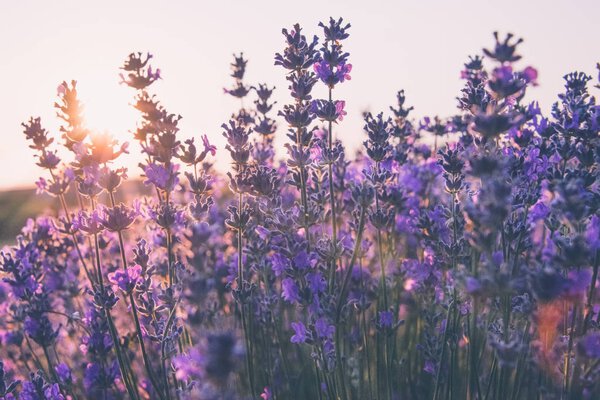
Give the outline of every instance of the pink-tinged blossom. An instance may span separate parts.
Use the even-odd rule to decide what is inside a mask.
[[[538,70],[530,66],[528,66],[523,70],[522,75],[526,82],[532,84],[533,86],[537,86]]]
[[[326,61],[321,61],[313,64],[313,69],[318,78],[324,83],[330,87],[334,87],[336,84],[341,83],[347,80],[351,80],[350,72],[352,71],[352,64],[341,63],[334,67]]]
[[[263,400],[272,400],[272,393],[269,387],[265,387],[262,394],[261,394],[260,398]]]
[[[208,138],[208,137],[206,134],[202,136],[202,139],[205,153],[206,152],[211,152],[209,153],[213,156],[215,156],[216,152],[216,146],[210,144]]]
[[[335,106],[337,116],[337,120],[342,121],[344,116],[348,114],[347,113],[344,109],[345,105],[345,101],[341,100],[340,101],[336,101]]]

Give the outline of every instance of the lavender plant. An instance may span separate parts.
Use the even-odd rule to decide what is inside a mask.
[[[131,133],[144,157],[139,164],[143,177],[134,194],[124,188],[128,172],[118,164],[128,152],[128,145],[88,128],[75,81],[60,83],[55,107],[62,124],[59,138],[44,129],[39,117],[23,123],[23,131],[45,176],[37,181],[38,191],[57,197],[60,213],[31,219],[0,257],[0,355],[0,398],[5,399],[381,399],[592,399],[600,397],[600,303],[597,293],[600,260],[599,169],[600,108],[591,92],[600,87],[584,72],[566,74],[565,88],[547,116],[525,94],[537,81],[537,69],[520,66],[519,39],[494,33],[495,46],[466,60],[456,116],[413,118],[403,89],[388,112],[364,113],[364,144],[353,159],[347,159],[342,139],[350,128],[340,124],[347,111],[335,88],[350,79],[349,53],[343,49],[351,28],[342,18],[319,23],[321,36],[306,37],[299,24],[283,31],[285,48],[273,58],[289,80],[290,103],[278,108],[272,97],[275,88],[266,83],[250,84],[244,79],[248,61],[240,53],[231,65],[233,84],[224,93],[240,102],[221,129],[232,164],[225,176],[214,169],[211,160],[217,153],[207,134],[185,137],[178,126],[181,116],[168,112],[151,90],[163,74],[151,66],[152,54],[130,53],[122,67],[121,82],[134,90],[133,104],[141,118]],[[287,154],[277,156],[273,139],[284,131]],[[320,82],[326,86],[327,99],[313,99],[313,88]]]

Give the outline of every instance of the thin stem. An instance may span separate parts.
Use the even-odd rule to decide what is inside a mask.
[[[136,333],[139,341],[144,365],[151,383],[154,389],[159,395],[161,399],[165,399],[157,382],[146,350],[142,331],[137,311],[137,307],[133,296],[133,292],[129,292],[129,298],[132,312],[136,329]],[[127,271],[127,263],[122,230],[118,230],[118,236],[123,270]],[[115,201],[113,192],[109,192],[112,207],[115,207]],[[167,392],[169,387],[164,387]]]
[[[337,249],[337,221],[335,199],[333,168],[331,157],[333,144],[332,123],[331,119],[328,123],[328,155],[327,159],[328,169],[329,196],[331,212],[332,240],[334,245]],[[330,290],[333,290],[335,286],[335,271],[337,267],[337,256],[331,263],[329,274],[329,286]],[[332,86],[328,86],[329,102],[332,102]],[[334,68],[331,65],[330,68]]]

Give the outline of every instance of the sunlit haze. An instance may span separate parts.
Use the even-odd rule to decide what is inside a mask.
[[[142,2],[4,1],[0,7],[0,74],[2,85],[0,129],[2,141],[0,148],[0,188],[30,186],[42,172],[35,164],[19,125],[31,116],[40,116],[44,126],[59,138],[58,121],[53,107],[57,86],[64,80],[77,80],[80,97],[86,107],[86,122],[91,129],[112,134],[119,140],[130,142],[131,154],[118,159],[130,169],[130,176],[138,176],[137,146],[130,134],[140,116],[130,105],[134,91],[119,83],[119,67],[131,51],[154,53],[153,65],[161,68],[163,80],[152,87],[170,112],[182,115],[181,137],[206,135],[222,150],[224,146],[220,126],[239,105],[236,100],[223,94],[223,88],[231,84],[229,65],[234,52],[243,51],[248,60],[247,83],[267,82],[276,86],[277,107],[288,102],[283,69],[273,66],[273,55],[283,48],[282,28],[299,21],[307,35],[318,34],[317,22],[330,16],[342,16],[353,25],[345,45],[353,65],[352,80],[335,91],[335,97],[346,100],[348,115],[334,133],[353,149],[363,141],[361,110],[387,111],[399,89],[406,89],[407,103],[415,107],[415,117],[434,115],[448,116],[454,112],[461,84],[459,73],[468,56],[493,45],[492,31],[511,32],[526,40],[519,50],[523,56],[519,66],[532,65],[538,69],[540,86],[531,90],[529,96],[538,99],[546,113],[562,87],[562,75],[573,70],[594,74],[600,51],[597,26],[600,1],[551,2],[547,1],[304,1],[300,2],[266,1],[174,2],[146,0]],[[279,144],[284,132],[280,123]]]

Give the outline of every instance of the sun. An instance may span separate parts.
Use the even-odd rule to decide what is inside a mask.
[[[135,129],[136,121],[138,116],[136,111],[131,105],[133,99],[131,91],[119,84],[118,77],[102,76],[98,76],[94,80],[81,80],[78,84],[78,96],[84,106],[83,112],[85,124],[87,128],[93,131],[104,132],[108,132],[121,141],[130,138],[129,132]]]

